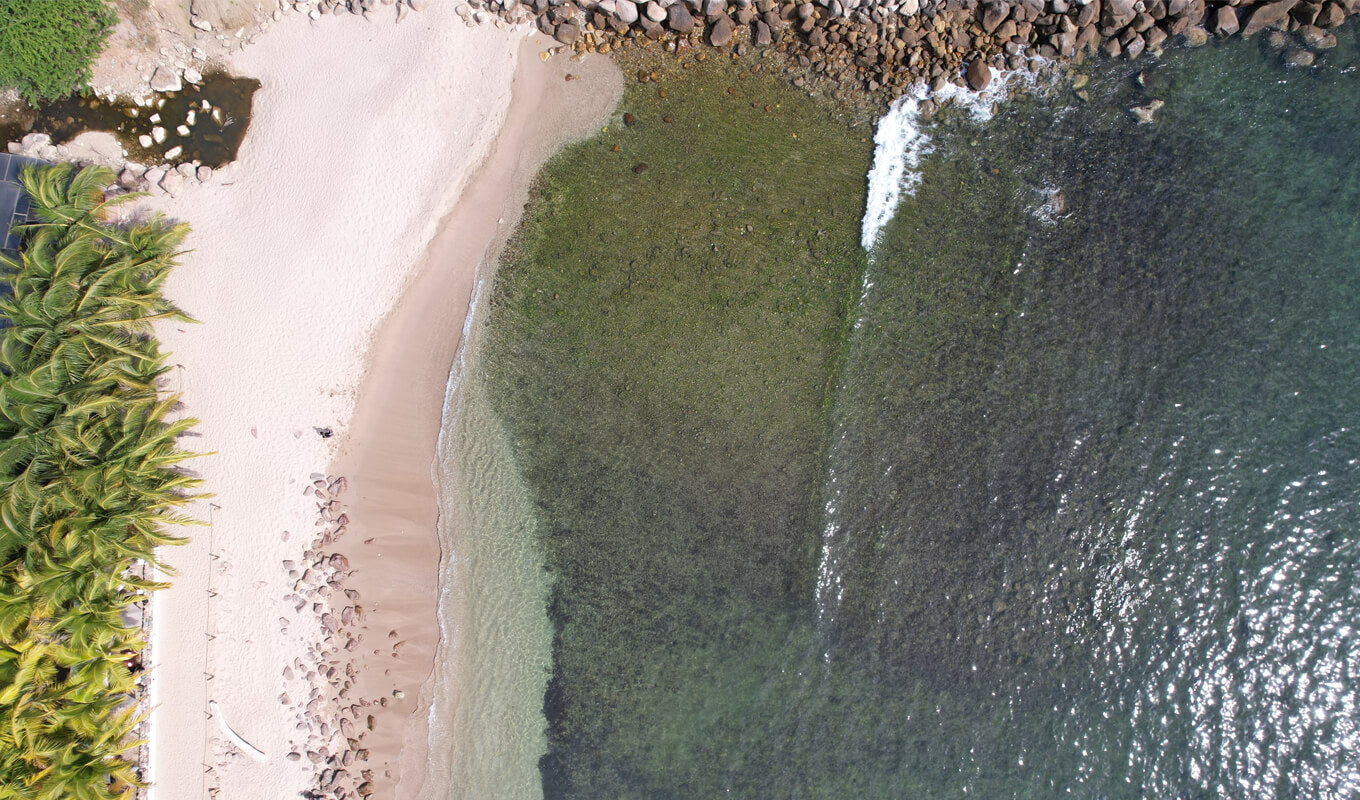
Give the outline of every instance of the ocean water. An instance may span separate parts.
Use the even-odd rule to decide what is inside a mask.
[[[617,184],[608,198],[561,161],[546,177],[547,193],[492,295],[483,380],[529,502],[549,588],[553,673],[543,702],[548,744],[539,764],[544,796],[567,798],[1352,798],[1360,794],[1360,231],[1360,53],[1351,32],[1311,70],[1286,69],[1255,40],[1089,67],[1088,102],[1067,91],[1006,101],[988,119],[948,112],[930,122],[910,180],[866,260],[853,254],[862,231],[833,182],[867,159],[822,159],[823,181],[801,186],[807,259],[794,261],[770,208],[724,200],[696,215],[695,237],[749,221],[776,257],[715,260],[678,228],[641,247],[604,223],[612,209],[643,210],[654,187]],[[1139,124],[1129,109],[1162,100],[1155,124]],[[706,186],[669,183],[680,209]],[[802,281],[813,263],[818,291],[769,289]],[[591,268],[563,269],[567,253],[585,249]],[[689,133],[661,130],[670,147],[687,152]]]

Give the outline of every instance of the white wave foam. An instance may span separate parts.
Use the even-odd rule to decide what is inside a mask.
[[[991,118],[993,106],[1008,97],[1012,86],[1020,82],[1031,83],[1033,79],[1028,72],[1004,71],[997,74],[986,89],[976,92],[947,83],[940,91],[933,91],[924,83],[915,85],[893,103],[888,112],[879,122],[875,137],[875,155],[868,177],[866,208],[862,223],[861,243],[866,251],[871,251],[882,229],[893,216],[903,196],[912,194],[920,182],[919,165],[931,149],[930,138],[921,128],[921,106],[927,100],[933,100],[936,104],[951,103],[968,111],[974,119],[985,122]]]

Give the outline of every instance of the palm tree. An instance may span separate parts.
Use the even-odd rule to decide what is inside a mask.
[[[12,293],[0,299],[0,313],[10,323],[0,331],[0,798],[84,798],[106,800],[129,796],[138,779],[125,753],[139,744],[131,738],[139,719],[127,702],[136,685],[125,660],[145,647],[138,631],[124,623],[123,611],[160,585],[134,576],[136,563],[156,563],[156,548],[181,541],[165,528],[188,522],[173,511],[190,497],[199,482],[178,468],[185,455],[176,444],[193,420],[166,421],[178,398],[160,396],[156,382],[167,370],[149,326],[156,319],[190,320],[159,293],[188,229],[155,221],[122,230],[107,223],[107,209],[122,198],[106,199],[101,188],[113,180],[110,171],[62,166],[26,171],[20,179],[33,202],[32,222],[23,226],[19,258],[0,257]]]

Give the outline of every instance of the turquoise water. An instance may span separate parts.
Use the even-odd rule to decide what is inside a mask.
[[[1008,102],[988,124],[944,114],[914,196],[905,199],[866,266],[864,298],[847,312],[837,357],[808,366],[807,383],[826,387],[815,435],[825,445],[783,463],[751,458],[778,444],[760,435],[793,417],[778,403],[739,420],[746,437],[714,442],[638,398],[622,374],[606,387],[589,349],[554,322],[491,314],[506,329],[487,362],[505,377],[551,369],[534,384],[502,379],[495,394],[536,504],[553,581],[554,673],[546,701],[550,750],[541,763],[547,797],[1348,798],[1360,795],[1360,365],[1360,85],[1354,36],[1310,70],[1284,70],[1250,41],[1092,67],[1089,104],[1066,95]],[[711,333],[714,319],[658,321],[670,343],[660,348],[605,318],[599,352],[662,352]],[[1129,108],[1163,99],[1156,124],[1138,124]],[[498,308],[513,308],[514,284],[503,287]]]

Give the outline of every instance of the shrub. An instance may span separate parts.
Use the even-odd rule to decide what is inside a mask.
[[[91,64],[103,49],[110,29],[118,21],[115,11],[102,0],[0,0],[0,88],[17,88],[28,103],[63,97],[84,86],[89,81]]]

